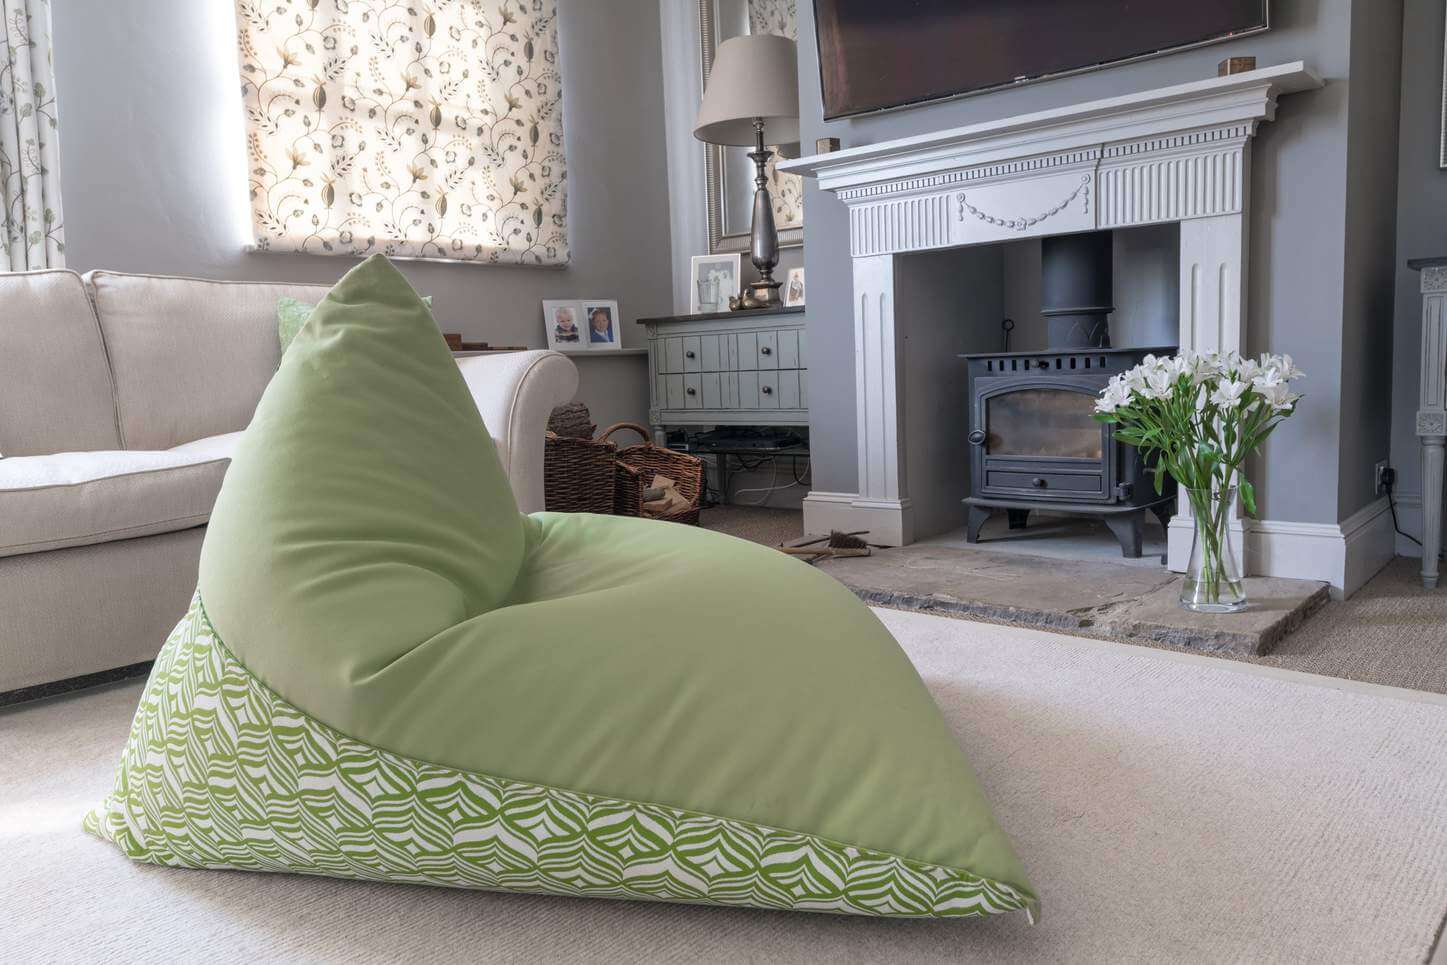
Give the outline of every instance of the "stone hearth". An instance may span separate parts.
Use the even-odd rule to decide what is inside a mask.
[[[876,551],[871,557],[820,561],[817,565],[871,604],[1122,641],[1246,655],[1266,654],[1329,599],[1326,583],[1263,577],[1246,579],[1251,606],[1245,613],[1222,615],[1188,613],[1177,605],[1181,578],[1161,568],[1092,560],[1073,560],[950,547],[932,541]]]

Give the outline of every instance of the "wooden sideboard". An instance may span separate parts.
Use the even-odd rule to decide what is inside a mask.
[[[801,307],[638,319],[647,329],[650,385],[649,421],[656,442],[663,445],[667,427],[731,425],[770,426],[806,426],[808,422],[808,396],[804,315]]]

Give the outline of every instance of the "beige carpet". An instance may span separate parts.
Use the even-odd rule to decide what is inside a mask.
[[[17,961],[356,962],[410,961],[909,962],[1425,961],[1447,911],[1447,701],[1217,660],[884,610],[879,614],[910,653],[970,754],[1044,901],[1044,921],[1032,929],[1020,915],[981,922],[886,921],[651,904],[501,895],[234,872],[177,871],[136,865],[79,830],[80,814],[106,791],[139,689],[136,684],[0,711],[0,959]]]
[[[1268,655],[1254,658],[1214,652],[1211,656],[1390,686],[1447,694],[1447,586],[1424,591],[1418,576],[1421,561],[1399,557],[1348,600],[1329,603]],[[727,506],[705,510],[702,521],[706,527],[767,545],[776,545],[801,535],[803,515],[797,511]],[[1041,557],[1042,566],[1051,566],[1051,560]]]

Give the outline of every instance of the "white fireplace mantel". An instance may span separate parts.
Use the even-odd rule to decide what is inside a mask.
[[[804,503],[807,531],[867,529],[877,542],[899,545],[914,541],[915,531],[908,481],[929,467],[907,466],[905,394],[911,382],[903,364],[910,319],[895,314],[895,256],[911,252],[1166,222],[1180,222],[1180,347],[1203,351],[1239,350],[1245,334],[1250,142],[1261,122],[1274,119],[1278,96],[1321,87],[1322,81],[1300,61],[788,161],[779,169],[815,178],[849,207],[853,284],[859,493],[811,492]],[[1190,543],[1190,521],[1178,514],[1170,536],[1172,568],[1183,568]]]

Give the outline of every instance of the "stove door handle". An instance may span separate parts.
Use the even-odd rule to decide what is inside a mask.
[[[967,438],[970,443],[976,446],[981,446],[985,442],[986,434],[982,429],[975,429],[969,433]]]

